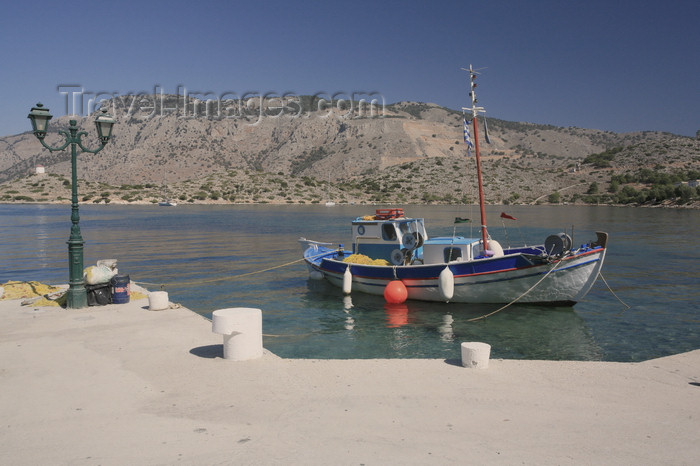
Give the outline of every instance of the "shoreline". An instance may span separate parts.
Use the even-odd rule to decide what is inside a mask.
[[[4,357],[0,368],[2,429],[0,458],[4,464],[379,464],[517,463],[552,464],[693,464],[700,454],[697,432],[700,421],[700,350],[637,363],[558,361],[491,360],[487,370],[465,369],[456,361],[433,359],[304,360],[279,358],[267,350],[261,359],[237,362],[222,359],[222,337],[211,332],[211,321],[186,308],[149,311],[146,298],[132,302],[74,310],[52,307],[20,306],[20,300],[0,300],[4,324],[0,332],[0,347]]]
[[[525,207],[546,206],[551,207],[558,206],[565,207],[569,206],[582,207],[603,207],[669,209],[683,209],[696,210],[700,209],[700,201],[685,205],[669,204],[647,205],[625,204],[605,204],[567,203],[553,204],[549,203],[527,204],[489,204],[490,207]],[[212,201],[184,202],[178,201],[175,207],[189,205],[230,205],[235,206],[244,205],[303,206],[326,206],[321,202],[246,202]],[[336,202],[333,206],[348,206],[352,205],[365,206],[393,206],[397,205],[406,206],[479,206],[476,204],[418,203],[401,202],[391,203],[378,203],[366,202],[346,203]],[[135,202],[116,201],[97,203],[81,201],[77,205],[84,206],[96,205],[105,206],[109,205],[128,206],[158,206],[158,202],[135,201]],[[0,205],[72,205],[68,199],[64,201],[36,202],[16,201],[0,201]]]

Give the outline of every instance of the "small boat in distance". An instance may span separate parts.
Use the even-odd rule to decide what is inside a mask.
[[[470,303],[537,303],[573,305],[587,294],[600,273],[606,253],[608,234],[596,231],[596,237],[577,247],[567,233],[556,233],[548,236],[541,245],[503,248],[499,242],[491,238],[487,231],[476,116],[485,109],[476,106],[475,81],[477,73],[469,66],[471,107],[462,109],[471,111],[474,139],[472,144],[466,114],[464,120],[464,136],[467,150],[474,148],[477,168],[481,222],[481,236],[476,238],[458,236],[428,237],[424,219],[407,217],[402,209],[377,209],[374,214],[356,218],[351,222],[352,236],[351,247],[347,252],[342,244],[323,243],[300,238],[303,256],[311,278],[325,279],[348,294],[355,291],[385,296],[390,283],[400,281],[408,299],[428,301]],[[503,218],[514,218],[504,213]],[[455,224],[465,219],[456,218]]]
[[[329,172],[328,179],[328,184],[326,187],[326,196],[328,200],[324,204],[328,207],[335,206],[336,204],[335,202],[330,199],[330,189],[329,189],[331,181],[330,177],[330,173]]]
[[[159,206],[177,206],[177,203],[169,198],[168,193],[167,182],[167,178],[164,182],[163,187],[163,200],[158,203]]]

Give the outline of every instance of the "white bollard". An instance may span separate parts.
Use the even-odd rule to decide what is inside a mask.
[[[228,308],[214,311],[212,315],[212,332],[223,335],[224,359],[230,359],[239,361],[259,358],[263,356],[262,335],[262,310],[253,308]]]
[[[157,291],[148,293],[149,305],[149,311],[158,311],[168,309],[169,307],[168,293],[164,291]]]
[[[488,343],[474,342],[462,342],[461,347],[462,363],[463,367],[484,369],[488,368],[491,347]]]

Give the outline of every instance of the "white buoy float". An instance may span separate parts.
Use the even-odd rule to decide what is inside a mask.
[[[438,285],[439,291],[443,299],[447,301],[451,300],[454,295],[454,276],[450,269],[446,266],[440,274],[438,280]]]
[[[262,336],[262,310],[253,308],[228,308],[214,311],[212,315],[212,332],[223,335],[223,358],[239,361],[259,358],[263,355]]]
[[[352,289],[352,275],[350,270],[350,266],[348,265],[345,272],[343,276],[343,293],[348,294],[350,294]]]
[[[463,367],[471,368],[486,369],[487,370],[490,356],[491,345],[480,342],[463,342],[461,345],[461,349],[462,363]]]
[[[156,291],[148,293],[149,305],[149,311],[157,311],[164,310],[169,308],[169,304],[168,293],[165,291]]]

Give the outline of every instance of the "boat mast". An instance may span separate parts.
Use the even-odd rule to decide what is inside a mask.
[[[472,104],[471,108],[467,108],[463,107],[463,111],[467,110],[471,111],[472,115],[473,130],[474,136],[473,136],[478,178],[479,202],[480,206],[481,224],[482,242],[484,251],[488,250],[488,236],[486,222],[485,207],[485,203],[483,185],[479,144],[477,116],[479,112],[485,112],[485,108],[476,106],[477,102],[475,91],[476,84],[475,81],[478,73],[473,70],[472,65],[467,69],[463,69],[469,72],[470,80],[470,90],[469,94],[471,98]]]

